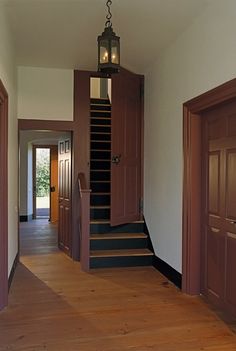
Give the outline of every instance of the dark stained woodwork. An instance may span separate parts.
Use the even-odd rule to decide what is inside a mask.
[[[79,151],[79,158],[74,160],[77,164],[78,170],[77,176],[79,172],[84,174],[87,184],[89,184],[90,180],[90,80],[91,72],[87,71],[81,71],[75,70],[74,75],[74,115],[76,120],[78,120],[78,135],[75,146]]]
[[[236,315],[236,299],[235,295],[236,289],[236,283],[235,274],[232,274],[232,267],[235,267],[236,247],[236,169],[236,136],[232,137],[232,132],[229,125],[234,129],[236,126],[236,98],[235,100],[206,112],[202,114],[204,121],[204,127],[208,132],[208,138],[205,151],[206,173],[205,178],[209,191],[205,198],[206,217],[205,226],[205,243],[206,249],[205,276],[205,284],[203,290],[206,297],[215,304],[235,315]]]
[[[142,151],[141,138],[141,126],[142,122],[141,117],[142,116],[141,109],[141,76],[137,75],[123,69],[118,75],[112,75],[112,117],[111,121],[112,127],[112,156],[119,156],[121,161],[117,164],[112,162],[111,169],[111,225],[117,225],[134,221],[140,219],[141,182],[141,155]]]
[[[1,196],[0,207],[0,310],[6,306],[8,301],[8,95],[6,90],[1,80],[0,81],[0,166],[0,192]]]
[[[209,153],[209,205],[209,210],[212,214],[219,215],[219,200],[220,190],[219,185],[220,187],[220,157],[219,152],[213,152]]]
[[[201,283],[204,284],[201,273],[204,266],[205,247],[203,242],[201,220],[204,214],[202,212],[204,208],[202,193],[206,193],[207,189],[204,188],[201,176],[204,171],[204,167],[201,162],[202,158],[202,138],[206,137],[202,131],[202,118],[201,114],[205,111],[216,106],[220,107],[226,102],[232,101],[236,96],[236,78],[226,83],[199,96],[185,103],[183,107],[183,140],[184,166],[183,189],[183,250],[182,281],[182,288],[184,292],[191,294],[199,294],[201,291]],[[235,133],[235,130],[231,125],[230,132]],[[229,125],[231,123],[229,118]]]
[[[60,140],[58,144],[58,160],[59,180],[58,184],[59,204],[59,210],[58,233],[58,242],[59,248],[69,255],[71,255],[72,249],[71,226],[71,142],[70,138],[65,140]]]
[[[74,260],[79,260],[80,254],[80,241],[78,229],[79,202],[78,182],[79,164],[80,151],[78,147],[79,133],[79,116],[76,112],[76,104],[74,104],[74,121],[64,121],[42,120],[18,119],[18,130],[37,130],[66,131],[72,133],[72,195],[72,201],[71,214],[72,226],[71,230],[72,236],[72,256]],[[74,92],[76,95],[76,91],[74,88]]]

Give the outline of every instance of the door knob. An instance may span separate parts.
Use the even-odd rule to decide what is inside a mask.
[[[50,192],[55,192],[55,186],[51,186],[50,188]]]
[[[236,225],[236,221],[230,221],[230,224],[232,224]]]
[[[121,156],[121,154],[117,155],[112,156],[111,162],[117,165],[119,164]]]

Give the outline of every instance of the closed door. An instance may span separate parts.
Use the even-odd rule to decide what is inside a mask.
[[[209,299],[218,306],[236,315],[236,276],[235,272],[236,262],[236,102],[232,102],[204,113],[205,128],[204,132],[205,138],[206,163],[205,164],[205,187],[206,191],[205,214],[205,253],[204,257],[205,267],[204,292]]]
[[[69,255],[71,255],[71,140],[69,139],[59,141],[58,150],[58,157],[59,179],[59,211],[58,234],[58,240],[59,248]]]
[[[112,155],[111,178],[111,225],[116,225],[131,222],[140,219],[141,189],[141,107],[141,100],[142,96],[141,83],[141,76],[122,69],[119,74],[112,77],[112,117],[111,121],[112,127]]]

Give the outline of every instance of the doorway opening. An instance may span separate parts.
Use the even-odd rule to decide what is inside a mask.
[[[33,215],[33,219],[47,219],[53,223],[58,223],[58,145],[39,145],[41,146],[35,145],[33,147]]]
[[[111,79],[105,78],[97,78],[91,77],[90,80],[90,129],[90,158],[91,162],[90,173],[90,189],[92,190],[91,197],[91,220],[96,221],[110,221],[111,191],[111,130],[112,126],[111,117]]]
[[[229,199],[225,195],[225,191],[235,187],[231,187],[230,181],[235,178],[232,174],[232,170],[235,175],[235,158],[230,149],[231,145],[224,146],[225,140],[235,141],[235,105],[229,114],[225,109],[231,107],[231,102],[235,104],[236,92],[236,80],[234,79],[185,103],[184,108],[184,170],[183,193],[183,291],[192,295],[206,292],[206,287],[212,291],[213,283],[209,279],[214,279],[214,284],[219,282],[222,271],[223,281],[220,303],[224,310],[234,315],[236,314],[235,287],[235,281],[232,269],[235,265],[235,239],[234,216],[228,215],[227,211],[232,208],[231,203],[235,204],[235,190],[231,191]],[[207,115],[212,110],[214,114],[212,126],[203,129]],[[221,217],[213,207],[217,204],[220,199],[224,202],[219,206]],[[222,145],[222,152],[214,148],[219,141]],[[220,263],[221,271],[214,268]],[[220,229],[216,225],[216,219],[221,225]],[[217,242],[217,252],[212,244]],[[209,209],[213,215],[208,216]],[[207,162],[202,162],[203,156]],[[220,241],[225,243],[219,246]],[[234,144],[231,149],[235,150]],[[216,274],[214,278],[212,271]],[[230,184],[225,186],[226,182]],[[222,153],[223,157],[219,158]],[[218,162],[221,158],[222,162]]]
[[[6,90],[3,84],[0,79],[0,162],[1,166],[0,173],[0,191],[1,195],[0,210],[0,271],[0,310],[7,305],[8,295],[8,95]]]
[[[35,219],[46,218],[50,221],[50,147],[38,146],[34,146],[34,173],[33,177],[34,185],[34,200],[33,198],[34,204],[34,208],[35,210],[33,216]]]
[[[20,221],[26,223],[21,223],[20,228],[21,255],[48,253],[61,249],[71,256],[71,231],[68,229],[71,222],[71,153],[71,132],[64,132],[29,130],[20,130],[20,196],[19,200],[20,206]],[[61,145],[66,139],[70,153],[66,153],[67,157],[65,161],[60,149],[60,153],[58,145]],[[60,211],[62,198],[64,201],[65,189],[66,185],[67,206],[66,219],[64,208]],[[63,172],[59,171],[59,164],[65,166],[66,162],[66,180]]]

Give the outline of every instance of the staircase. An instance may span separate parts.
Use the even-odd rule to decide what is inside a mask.
[[[111,106],[108,99],[91,99],[90,106],[91,115],[90,144],[90,187],[92,191],[90,203],[90,268],[116,267],[152,265],[153,252],[148,248],[151,247],[148,235],[144,233],[144,222],[142,221],[127,224],[114,227],[110,227],[111,169]]]

